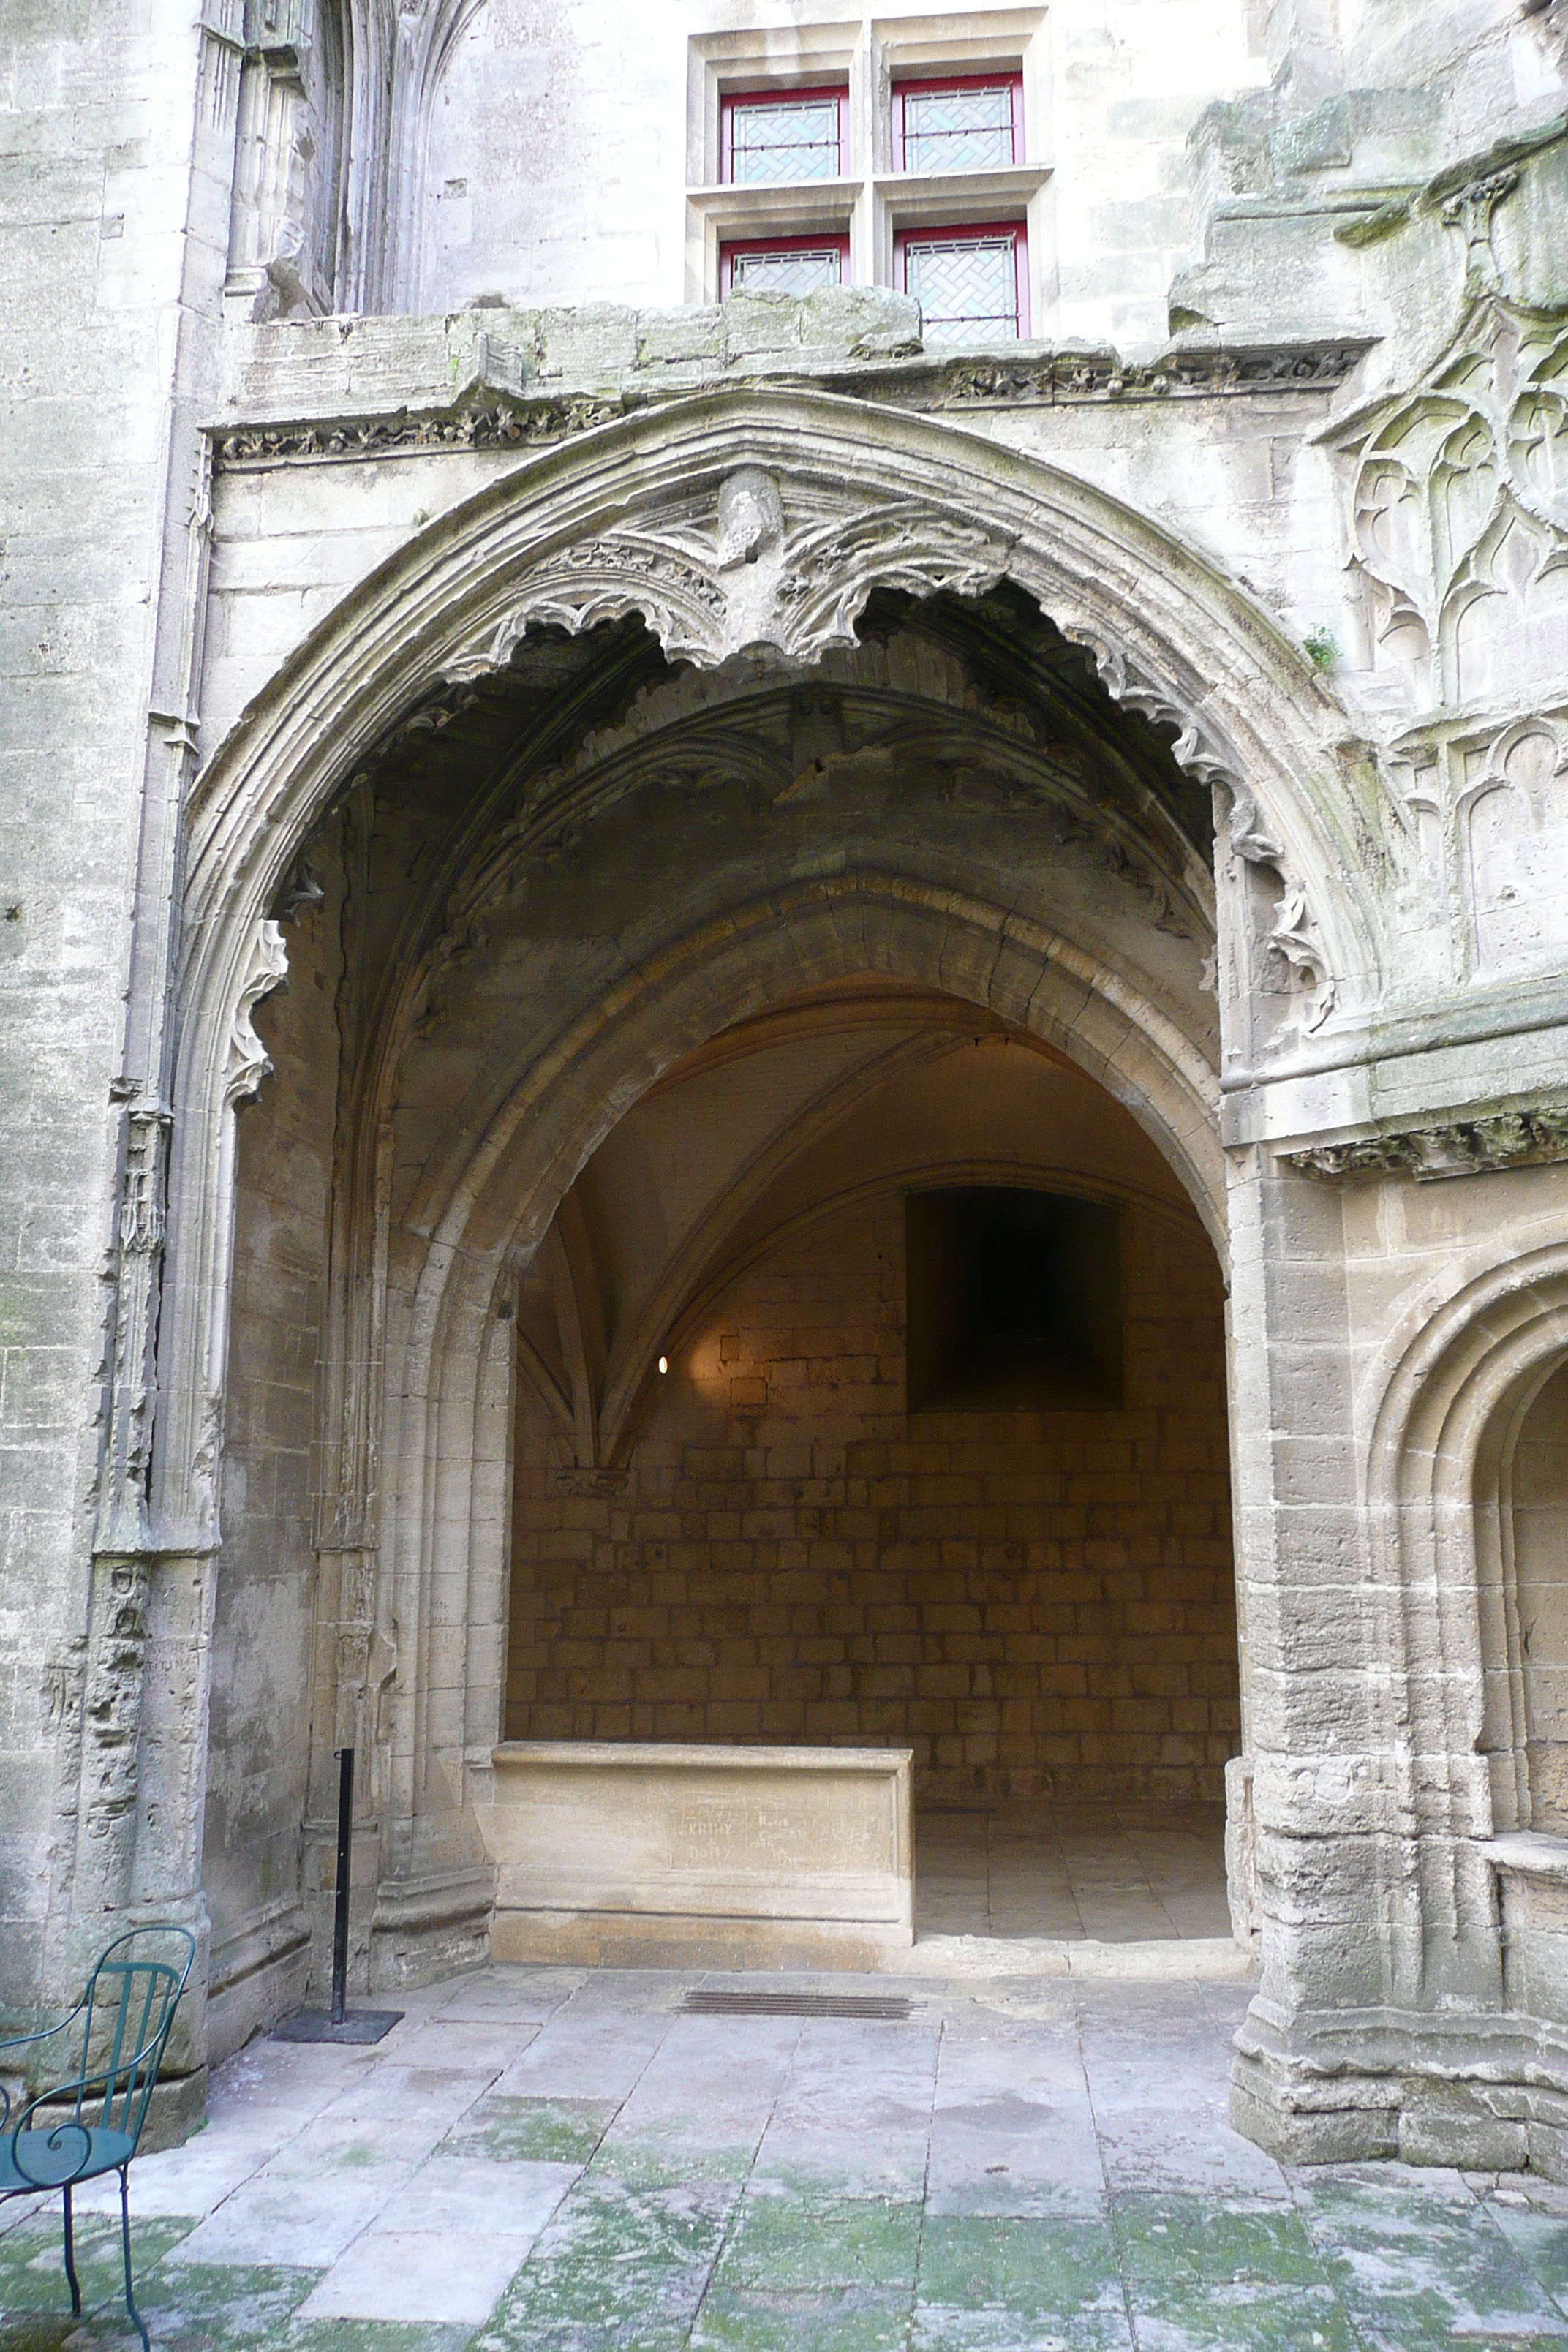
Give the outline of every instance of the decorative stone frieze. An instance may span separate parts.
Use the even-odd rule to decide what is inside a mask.
[[[1343,383],[1369,347],[1365,339],[1267,348],[1174,348],[1151,362],[1129,362],[1113,349],[1039,351],[1014,359],[955,361],[901,349],[869,360],[858,352],[802,349],[793,373],[841,393],[926,412],[950,407],[1207,399],[1297,390],[1331,392]],[[455,449],[519,449],[549,444],[604,425],[689,385],[670,381],[668,370],[640,364],[627,369],[616,388],[552,391],[530,396],[480,382],[455,404],[412,407],[389,415],[305,417],[216,428],[214,437],[216,461],[225,467],[351,459]],[[733,373],[734,362],[715,359],[710,371],[716,379]]]
[[[329,424],[307,423],[279,426],[247,426],[216,436],[216,457],[223,466],[350,458],[454,448],[506,448],[544,444],[601,425],[626,413],[626,402],[584,394],[527,402],[492,401],[469,403],[458,409]]]
[[[1368,348],[1364,340],[1348,340],[1331,342],[1295,344],[1269,349],[1173,347],[1152,362],[1125,362],[1116,351],[1061,351],[1038,361],[963,362],[947,368],[939,381],[942,397],[958,402],[1137,400],[1225,395],[1286,389],[1335,387],[1342,383]]]
[[[1338,1181],[1409,1171],[1419,1182],[1568,1159],[1568,1107],[1564,1108],[1492,1114],[1470,1120],[1387,1132],[1351,1141],[1286,1150],[1279,1156],[1309,1175]]]

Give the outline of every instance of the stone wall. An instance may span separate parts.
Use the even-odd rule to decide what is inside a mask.
[[[81,1988],[68,1923],[128,1894],[139,1750],[164,1738],[156,1696],[143,1706],[142,1660],[161,1641],[172,1610],[165,1580],[137,1547],[144,1500],[145,1305],[161,1224],[161,1013],[132,973],[155,970],[173,883],[158,863],[181,786],[192,621],[184,531],[163,529],[169,484],[183,519],[204,509],[204,480],[189,412],[199,373],[182,324],[221,276],[222,207],[208,173],[223,126],[213,87],[215,48],[192,18],[21,0],[0,21],[0,831],[6,879],[0,907],[0,2013],[55,2011]],[[158,1830],[181,1846],[187,1822],[177,1739],[165,1748]],[[160,1687],[184,1703],[184,1661],[200,1654],[182,1633]],[[139,949],[133,937],[138,877],[143,893]]]
[[[624,1494],[562,1493],[542,1410],[525,1389],[519,1432],[507,1736],[912,1745],[921,1797],[1139,1794],[1216,1798],[1237,1738],[1237,1670],[1230,1549],[1221,1287],[1213,1254],[1194,1225],[1125,1213],[1127,1410],[1088,1414],[905,1414],[902,1203],[897,1197],[837,1214],[775,1250],[736,1284],[651,1395]]]
[[[314,1518],[320,1494],[321,1386],[337,1061],[332,1009],[340,961],[331,908],[289,926],[289,987],[268,1003],[259,1024],[275,1067],[261,1097],[239,1117],[233,1323],[226,1388],[223,1555],[216,1582],[203,1879],[212,1920],[216,2048],[241,2042],[260,2019],[255,2002],[277,2014],[289,1986],[263,1972],[293,1960],[302,1990],[305,1927],[300,1906],[300,1832],[306,1806],[311,1734],[310,1639],[315,1590]]]
[[[1065,0],[1047,11],[969,10],[859,18],[858,12],[763,7],[719,16],[658,0],[613,19],[574,0],[543,14],[528,0],[489,0],[454,40],[430,124],[407,308],[450,309],[484,298],[549,303],[713,299],[714,257],[703,232],[713,217],[719,89],[786,80],[842,83],[848,91],[847,189],[828,195],[819,218],[848,228],[854,281],[891,277],[891,223],[879,220],[876,185],[889,172],[888,84],[890,75],[1017,65],[1025,82],[1024,163],[1053,167],[1041,190],[1016,173],[1010,200],[1029,217],[1035,333],[1058,341],[1094,336],[1154,346],[1166,335],[1165,288],[1191,233],[1184,142],[1213,96],[1261,86],[1268,76],[1258,12],[1242,0],[1190,0],[1152,9],[1142,0]],[[721,205],[722,234],[763,235],[800,223],[751,199]]]

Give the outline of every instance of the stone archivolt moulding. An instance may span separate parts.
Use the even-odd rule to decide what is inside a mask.
[[[1173,734],[1173,758],[1217,793],[1234,860],[1258,872],[1261,887],[1246,892],[1244,961],[1283,963],[1288,985],[1230,996],[1247,1063],[1279,1067],[1339,1010],[1352,973],[1352,1005],[1375,983],[1370,899],[1352,888],[1359,921],[1331,879],[1361,870],[1353,844],[1337,838],[1338,803],[1315,795],[1336,842],[1328,856],[1287,835],[1286,812],[1259,813],[1263,767],[1280,772],[1249,712],[1249,693],[1213,654],[1235,628],[1173,660],[1155,647],[1163,615],[1194,590],[1208,611],[1217,584],[1198,558],[1142,519],[1096,512],[1051,518],[1056,493],[972,479],[983,446],[948,428],[921,465],[897,454],[902,440],[934,430],[910,418],[795,388],[742,389],[648,406],[601,434],[583,431],[584,458],[551,449],[475,500],[498,508],[486,588],[470,622],[436,654],[415,709],[387,714],[393,727],[440,726],[479,680],[506,667],[529,629],[552,625],[578,634],[600,622],[639,614],[671,656],[710,675],[735,663],[801,675],[833,653],[857,647],[856,622],[874,588],[977,595],[1006,578],[1035,597],[1069,640],[1088,650],[1109,695]],[[1321,764],[1322,712],[1295,677],[1272,684],[1289,702],[1294,772]],[[447,515],[434,567],[426,557],[417,597],[434,614],[458,552]],[[605,472],[616,449],[618,495],[590,500],[572,488],[578,471]],[[642,462],[643,440],[664,452],[662,477]],[[1160,903],[1156,925],[1184,921],[1173,904]],[[1142,621],[1125,631],[1117,618],[1125,604]],[[1245,635],[1255,648],[1263,642],[1253,615]],[[773,412],[793,419],[784,439]]]
[[[1474,1119],[1384,1133],[1361,1139],[1280,1151],[1279,1158],[1314,1177],[1342,1181],[1407,1172],[1423,1181],[1568,1160],[1568,1106],[1486,1115]]]
[[[737,659],[795,673],[854,643],[855,619],[877,586],[973,593],[1006,577],[1035,598],[1068,638],[1088,650],[1110,695],[1173,731],[1174,758],[1212,788],[1225,787],[1233,854],[1265,873],[1258,910],[1296,972],[1295,1008],[1263,1051],[1286,1050],[1300,1019],[1327,1020],[1331,982],[1355,1003],[1376,994],[1380,935],[1366,856],[1345,831],[1333,760],[1344,716],[1265,622],[1194,551],[1114,499],[948,426],[814,391],[773,385],[711,392],[648,408],[503,475],[396,555],[354,600],[351,627],[335,615],[290,664],[259,717],[220,751],[192,793],[190,940],[233,896],[232,859],[256,838],[276,843],[280,867],[257,866],[251,907],[270,909],[318,811],[354,772],[324,750],[323,713],[366,745],[399,725],[440,724],[469,685],[507,661],[528,627],[550,621],[579,630],[615,614],[642,614],[673,654],[710,673]]]

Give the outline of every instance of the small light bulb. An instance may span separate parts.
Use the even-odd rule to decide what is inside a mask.
[[[667,1374],[668,1368],[668,1358],[662,1354],[658,1358],[658,1370],[662,1375]]]

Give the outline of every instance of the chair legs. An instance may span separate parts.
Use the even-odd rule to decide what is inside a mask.
[[[151,2352],[148,2331],[133,2300],[128,2196],[128,2168],[121,2167],[122,2239],[126,2308],[139,2333],[143,2352]]]
[[[63,2246],[65,2272],[70,2291],[73,2316],[80,2316],[82,2310],[81,2295],[75,2264],[72,2196],[71,2185],[66,2184],[63,2189]]]

